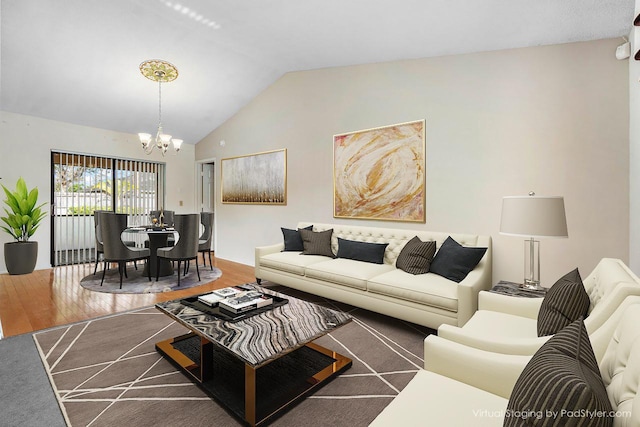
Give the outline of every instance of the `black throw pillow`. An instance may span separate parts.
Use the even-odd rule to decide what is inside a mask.
[[[396,259],[396,267],[408,273],[415,275],[424,274],[430,271],[430,266],[434,256],[436,248],[436,241],[431,241],[423,242],[416,236],[407,242]]]
[[[331,248],[331,240],[333,229],[320,232],[315,232],[310,230],[300,229],[299,232],[302,239],[304,248],[302,252],[303,255],[321,255],[335,258]]]
[[[281,227],[284,239],[284,251],[303,251],[304,249],[302,239],[300,235],[298,230],[288,229]],[[312,230],[313,225],[308,226],[303,229]]]
[[[586,317],[590,306],[590,300],[582,281],[577,268],[559,279],[547,292],[542,303],[538,314],[537,325],[538,336],[543,336],[552,335],[556,333],[572,322],[581,317]]]
[[[461,245],[449,236],[445,241],[434,257],[430,267],[430,272],[440,275],[459,284],[476,266],[480,261],[486,252],[488,248],[476,247],[465,247]]]
[[[509,399],[503,425],[507,427],[534,426],[585,426],[604,427],[613,425],[612,408],[587,332],[582,319],[578,319],[560,331],[548,340],[532,357],[517,380]]]
[[[338,238],[338,248],[337,257],[351,259],[370,263],[383,264],[385,250],[389,243],[375,243],[355,241]]]

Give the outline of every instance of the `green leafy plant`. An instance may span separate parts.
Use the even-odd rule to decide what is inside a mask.
[[[15,191],[12,192],[3,185],[2,186],[7,198],[3,201],[11,210],[10,212],[5,206],[4,210],[7,216],[0,217],[0,218],[7,226],[0,227],[11,235],[17,242],[26,242],[36,231],[42,219],[46,216],[46,212],[41,209],[46,203],[36,206],[38,195],[38,191],[37,187],[29,191],[23,178],[19,178],[17,182]]]

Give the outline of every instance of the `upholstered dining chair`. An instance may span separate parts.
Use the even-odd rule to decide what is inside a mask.
[[[157,257],[179,262],[177,270],[178,276],[178,287],[180,284],[180,278],[181,262],[186,261],[183,275],[186,275],[188,263],[191,259],[196,259],[196,268],[199,282],[200,278],[197,260],[199,239],[199,214],[179,214],[174,216],[174,227],[179,236],[178,240],[173,247],[157,248]],[[159,278],[159,262],[156,274],[156,282]]]
[[[105,263],[114,262],[118,263],[120,282],[120,290],[122,287],[123,274],[126,275],[126,262],[143,259],[149,262],[150,253],[149,249],[137,248],[128,246],[122,241],[121,236],[122,232],[127,228],[127,215],[108,212],[99,212],[98,215],[103,248],[103,255]],[[101,287],[103,283],[106,271],[106,264],[102,274]],[[151,281],[151,271],[148,272],[149,281]]]
[[[104,254],[103,243],[101,232],[99,225],[99,212],[114,212],[110,210],[94,210],[94,224],[96,252],[95,259],[94,276],[97,272],[97,267],[99,262],[100,254]],[[129,247],[135,247],[135,241],[124,241],[124,244]],[[137,265],[134,259],[134,266],[137,271]],[[108,263],[105,262],[104,268],[108,268]]]
[[[199,241],[198,252],[202,253],[203,263],[206,268],[206,262],[205,253],[208,253],[208,256],[211,270],[213,270],[212,265],[211,252],[211,248],[213,228],[214,213],[210,212],[200,212],[200,221],[204,228],[203,234],[199,237]]]

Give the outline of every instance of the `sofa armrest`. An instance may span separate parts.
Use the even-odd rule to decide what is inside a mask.
[[[438,328],[438,336],[449,341],[455,342],[466,346],[490,352],[513,355],[533,355],[551,336],[522,338],[506,337],[490,337],[486,335],[480,337],[473,333],[462,328],[444,324]]]
[[[281,252],[284,248],[284,242],[266,246],[255,247],[255,262],[254,266],[255,272],[255,278],[261,278],[260,269],[260,259],[261,257],[269,254]]]
[[[479,293],[478,298],[478,310],[485,310],[504,313],[533,319],[537,319],[539,310],[544,298],[532,298],[518,297],[501,294],[485,291]]]
[[[430,335],[424,340],[425,369],[508,399],[519,376],[530,359],[530,356],[499,354],[468,347],[458,343],[452,342],[434,335]]]
[[[492,285],[492,244],[490,236],[478,240],[478,246],[483,247],[487,246],[487,251],[479,263],[458,285],[458,326],[463,326],[478,309],[478,295],[480,291],[490,289]]]

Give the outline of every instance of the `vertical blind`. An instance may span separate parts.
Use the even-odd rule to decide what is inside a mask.
[[[52,152],[52,193],[51,262],[53,266],[92,262],[95,261],[95,229],[93,213],[96,209],[128,214],[128,224],[133,225],[147,224],[149,212],[164,204],[165,165],[161,163],[104,157],[72,153]]]

